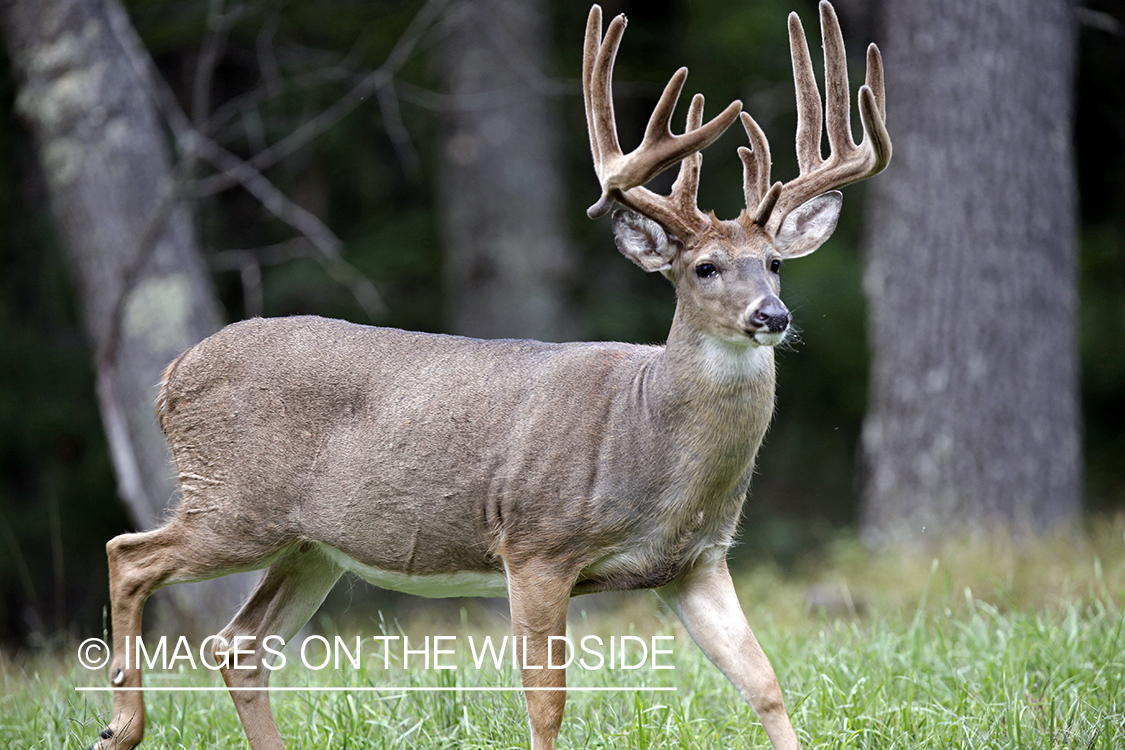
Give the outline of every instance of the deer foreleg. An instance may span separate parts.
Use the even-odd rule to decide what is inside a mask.
[[[508,581],[512,623],[529,717],[531,736],[531,750],[553,750],[563,717],[566,698],[566,668],[558,668],[565,663],[566,655],[557,641],[551,650],[550,636],[565,636],[567,609],[574,578],[529,565],[515,570],[508,568]]]
[[[738,601],[725,560],[721,558],[717,563],[702,565],[689,571],[679,580],[659,590],[660,595],[678,615],[693,639],[716,666],[727,676],[758,715],[775,750],[797,750],[799,745],[785,708],[779,684],[773,669],[750,627]]]

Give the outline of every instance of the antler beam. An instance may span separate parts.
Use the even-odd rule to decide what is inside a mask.
[[[586,212],[592,219],[605,214],[616,201],[660,223],[684,239],[706,227],[708,219],[696,205],[700,151],[720,136],[734,121],[741,109],[741,102],[736,100],[709,122],[702,124],[703,97],[697,94],[693,99],[685,133],[678,135],[671,133],[670,120],[687,75],[687,68],[681,67],[669,80],[650,118],[641,144],[629,154],[623,154],[618,140],[612,98],[612,75],[615,58],[626,23],[624,15],[614,17],[603,39],[601,7],[594,5],[589,15],[584,44],[583,85],[588,127],[595,169],[602,188],[601,198]],[[671,196],[661,196],[643,187],[644,183],[678,162],[682,162],[680,175]]]
[[[822,0],[819,10],[825,59],[825,80],[827,104],[823,110],[831,155],[825,160],[821,155],[822,105],[802,24],[795,12],[789,15],[789,37],[796,92],[798,118],[796,146],[800,174],[788,183],[769,186],[770,157],[768,144],[762,131],[747,113],[741,115],[752,148],[741,147],[739,152],[744,164],[744,187],[748,216],[773,236],[789,211],[813,197],[874,175],[886,167],[891,158],[892,146],[885,125],[886,116],[882,61],[878,48],[873,44],[868,46],[865,84],[859,89],[858,102],[864,136],[861,145],[855,144],[851,134],[848,78],[842,33],[833,6],[826,0]]]

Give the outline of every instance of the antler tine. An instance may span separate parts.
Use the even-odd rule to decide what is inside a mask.
[[[865,85],[860,88],[858,97],[860,108],[861,123],[864,131],[863,149],[871,148],[873,162],[869,176],[881,171],[886,167],[892,157],[892,146],[886,127],[886,109],[883,68],[880,51],[873,42],[867,49],[867,65]]]
[[[680,67],[668,81],[648,121],[642,142],[642,146],[646,145],[653,146],[660,144],[671,134],[671,119],[688,73],[687,67]],[[681,160],[676,158],[672,163]]]
[[[701,128],[704,105],[704,95],[696,93],[693,97],[686,120],[685,127],[685,133]]]
[[[879,48],[872,42],[867,48],[867,58],[865,86],[872,90],[880,117],[880,121],[885,122],[886,117],[885,98],[883,65]]]
[[[825,120],[830,149],[830,156],[826,160],[820,154],[821,102],[801,24],[794,13],[790,15],[789,26],[798,112],[797,145],[799,176],[782,186],[775,205],[764,211],[760,203],[755,221],[764,227],[769,234],[774,235],[789,212],[812,197],[874,175],[886,167],[891,157],[891,142],[885,126],[885,100],[882,63],[878,48],[873,43],[868,49],[865,85],[861,86],[857,97],[864,134],[863,142],[857,146],[851,134],[848,78],[842,33],[834,10],[828,0],[820,0],[820,17],[825,59]]]
[[[842,32],[835,11],[829,2],[821,2],[819,7],[825,66],[825,117],[830,153],[846,155],[857,148],[851,134],[849,99],[850,95],[846,57]]]
[[[602,11],[599,5],[594,4],[590,11],[584,36],[582,77],[585,112],[592,155],[596,168],[600,163],[600,153],[598,147],[599,139],[596,138],[596,129],[592,99],[592,89],[593,69],[596,61],[602,35]]]
[[[618,48],[627,22],[623,15],[615,16],[603,40],[601,30],[602,13],[600,6],[594,4],[591,9],[584,38],[583,87],[588,129],[595,170],[600,175],[606,162],[622,154],[616,131],[612,92],[612,70]]]
[[[622,153],[617,136],[612,100],[611,81],[615,57],[626,23],[624,16],[618,16],[611,23],[603,40],[601,36],[601,9],[594,5],[588,19],[584,49],[583,78],[588,127],[595,169],[602,187],[602,197],[586,211],[592,219],[608,212],[614,200],[643,214],[683,237],[698,231],[707,219],[692,202],[690,209],[682,205],[691,177],[687,174],[675,196],[659,196],[642,186],[665,169],[688,158],[714,141],[733,122],[741,108],[741,101],[734,101],[721,113],[706,124],[701,121],[701,100],[695,128],[689,114],[689,128],[683,135],[674,135],[670,128],[671,117],[687,75],[687,68],[680,68],[669,80],[650,118],[641,144],[627,155]]]
[[[822,103],[818,87],[816,82],[809,50],[801,21],[796,12],[791,12],[788,18],[788,28],[796,95],[797,112],[796,147],[799,168],[801,173],[815,169],[824,161],[821,155]]]
[[[699,181],[702,159],[702,154],[697,151],[687,156],[683,159],[676,179],[672,187],[670,197],[681,213],[688,214],[693,210],[697,210],[697,201]],[[704,103],[704,98],[702,94],[695,94],[690,105],[685,126],[685,134],[701,128]]]
[[[744,146],[738,148],[738,154],[743,163],[743,186],[747,211],[752,212],[751,221],[759,223],[758,218],[767,216],[776,200],[776,191],[769,191],[771,160],[768,141],[763,131],[748,113],[742,112],[740,116],[751,145],[749,148]],[[767,206],[764,200],[771,192],[775,193]]]

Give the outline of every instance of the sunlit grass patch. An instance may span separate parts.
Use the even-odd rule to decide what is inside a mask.
[[[773,655],[778,660],[792,660],[785,676],[791,703],[799,704],[792,716],[804,741],[822,747],[898,747],[1115,748],[1125,746],[1125,651],[1122,640],[1122,614],[1099,605],[1071,609],[1062,616],[1007,612],[977,601],[968,618],[927,611],[909,622],[896,619],[825,623],[818,638],[789,653]]]

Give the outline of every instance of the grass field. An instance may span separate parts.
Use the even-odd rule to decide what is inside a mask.
[[[875,558],[846,541],[785,575],[766,564],[736,573],[744,607],[780,678],[792,718],[804,748],[1125,748],[1125,519],[1093,523],[1086,541],[1062,538],[1027,548],[994,540],[950,546],[924,554]],[[468,636],[503,635],[503,619],[485,609],[451,602],[431,615],[416,613],[400,626],[371,620],[360,626],[366,658],[358,668],[307,670],[287,648],[290,665],[275,672],[272,685],[295,687],[383,687],[391,690],[356,692],[295,690],[271,696],[280,727],[291,748],[526,748],[526,717],[519,692],[466,692],[464,688],[517,686],[516,673],[508,667],[475,669],[466,647]],[[607,599],[584,597],[572,601],[570,638],[671,635],[659,662],[675,669],[582,669],[575,663],[568,672],[569,685],[591,688],[645,688],[638,691],[571,692],[560,742],[562,748],[705,748],[768,747],[768,741],[751,711],[649,593]],[[76,686],[104,686],[105,670],[91,672],[77,665],[77,644],[56,654],[5,656],[0,663],[0,748],[77,748],[89,746],[108,715],[109,694],[75,691]],[[167,692],[148,695],[148,730],[143,748],[245,748],[245,740],[229,697],[222,692]],[[393,647],[389,669],[382,664],[383,647],[368,636],[404,633],[416,644],[427,635],[447,635],[445,663],[457,669],[424,669],[415,654],[405,668]],[[146,686],[221,686],[216,673],[188,669],[146,675]],[[353,639],[354,623],[339,628]]]

